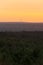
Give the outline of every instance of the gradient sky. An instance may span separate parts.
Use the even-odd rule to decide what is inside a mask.
[[[20,22],[18,21],[27,22],[25,21],[30,22],[43,22],[43,0],[0,0],[0,22]]]

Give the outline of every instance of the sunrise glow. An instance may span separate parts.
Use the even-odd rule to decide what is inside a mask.
[[[0,0],[0,22],[22,22],[20,21],[25,22],[43,22],[43,0]]]

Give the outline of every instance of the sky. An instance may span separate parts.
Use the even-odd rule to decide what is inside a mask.
[[[0,0],[0,22],[43,22],[43,0]]]

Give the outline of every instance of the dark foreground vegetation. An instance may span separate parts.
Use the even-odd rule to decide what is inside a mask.
[[[25,31],[21,32],[0,32],[0,65],[43,65],[43,31],[41,32],[36,32],[38,31],[34,32],[28,32]]]

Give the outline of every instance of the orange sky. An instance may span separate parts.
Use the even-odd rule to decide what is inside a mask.
[[[0,22],[16,22],[18,21],[27,22],[25,21],[30,22],[43,22],[43,0],[0,0]]]

